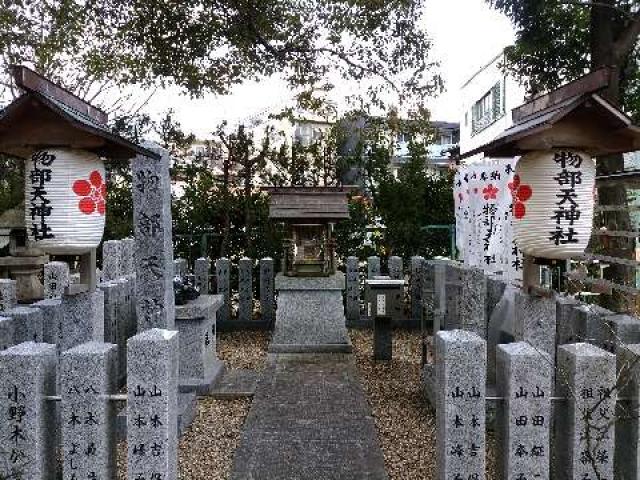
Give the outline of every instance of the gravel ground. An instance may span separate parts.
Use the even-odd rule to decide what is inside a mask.
[[[435,433],[436,420],[434,411],[430,406],[421,390],[420,374],[421,366],[420,332],[399,330],[393,331],[393,360],[389,363],[382,362],[378,363],[373,362],[373,332],[369,330],[350,330],[350,334],[355,352],[357,365],[375,420],[388,474],[391,480],[427,480],[436,478]],[[491,454],[489,453],[487,478],[496,478]],[[492,445],[494,440],[490,437],[487,444]]]

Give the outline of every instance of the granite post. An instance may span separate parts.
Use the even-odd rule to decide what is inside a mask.
[[[388,260],[388,266],[389,276],[393,279],[397,280],[400,279],[404,279],[403,264],[403,259],[398,256],[391,256]]]
[[[260,260],[260,307],[262,320],[269,323],[273,322],[275,318],[275,288],[274,284],[275,280],[274,261],[272,258],[268,257]]]
[[[542,479],[549,479],[550,451],[550,438],[552,382],[553,366],[549,355],[536,349],[526,342],[497,345],[497,395],[505,399],[498,404],[497,422],[503,461],[498,464],[501,479],[506,480],[521,478]]]
[[[17,303],[17,283],[15,280],[7,279],[0,279],[0,312],[6,311],[15,307]]]
[[[44,299],[60,298],[64,292],[65,288],[69,285],[69,266],[66,262],[54,261],[44,265]]]
[[[56,353],[55,346],[41,343],[26,342],[0,352],[0,432],[2,443],[0,450],[0,477],[4,476],[10,479],[39,480],[53,480],[57,479],[56,456],[56,443],[57,433],[55,414],[55,403],[46,401],[45,396],[56,395]]]
[[[178,332],[152,328],[144,331],[131,338],[128,343],[127,408],[128,480],[148,479],[177,480],[178,476],[177,462],[178,446],[177,416],[178,376]]]
[[[199,289],[200,294],[205,295],[209,293],[209,280],[210,262],[208,258],[201,257],[196,259],[194,265],[194,271],[195,287]]]
[[[62,300],[59,298],[53,298],[51,299],[45,299],[35,303],[32,306],[41,310],[43,318],[43,332],[42,339],[43,343],[56,344],[58,353],[61,353],[61,347],[63,336],[63,313]]]
[[[541,352],[545,352],[551,356],[551,360],[555,365],[556,337],[555,339],[556,327],[556,301],[552,298],[540,297],[527,294],[521,291],[517,291],[515,295],[515,317],[514,332],[516,341],[525,341]]]
[[[87,342],[62,353],[60,378],[62,402],[61,407],[63,470],[63,480],[80,479],[110,479],[116,477],[116,465],[115,404],[106,397],[115,393],[117,346],[109,343]]]
[[[43,336],[43,323],[44,321],[42,309],[31,307],[19,306],[4,312],[3,315],[12,319],[14,327],[14,342],[16,345],[24,342],[42,342]]]
[[[411,319],[421,325],[423,311],[422,296],[422,265],[424,261],[424,258],[420,256],[413,256],[411,259],[411,266],[410,264],[411,271],[409,288],[411,301]]]
[[[640,480],[640,418],[638,414],[640,410],[640,344],[620,344],[617,348],[617,369],[620,388],[619,392],[621,397],[629,399],[625,402],[619,402],[616,407],[616,411],[614,473],[614,479]]]
[[[631,344],[640,344],[640,320],[636,317],[621,314],[619,315],[613,315],[605,317],[605,338],[603,348],[615,354],[620,345]]]
[[[558,350],[558,370],[556,378],[556,390],[558,396],[567,398],[567,402],[555,405],[555,441],[554,445],[556,479],[575,479],[592,478],[613,479],[615,434],[614,428],[616,399],[617,393],[614,388],[616,381],[616,356],[587,342],[560,346]]]
[[[458,265],[446,264],[446,329],[452,329],[456,328],[471,331],[486,339],[487,333],[486,310],[486,283],[484,273],[480,268],[468,267]]]
[[[248,322],[252,320],[253,314],[253,296],[252,277],[253,261],[248,258],[244,257],[239,260],[238,270],[239,272],[239,295],[238,320],[242,322]]]
[[[136,270],[135,265],[135,253],[136,247],[135,238],[127,238],[121,239],[121,258],[120,271],[121,275],[125,276],[129,276],[135,274]]]
[[[216,260],[216,269],[217,293],[223,295],[223,305],[219,312],[219,320],[222,322],[229,321],[231,318],[230,283],[230,259],[223,257]]]
[[[392,320],[391,316],[375,315],[374,318],[374,361],[392,361]]]
[[[5,317],[0,316],[0,351],[4,350],[14,345],[14,330],[13,321],[11,318]]]
[[[173,273],[174,277],[178,277],[182,278],[186,276],[188,273],[188,264],[186,259],[182,258],[176,258],[174,261],[174,268]]]
[[[358,257],[353,256],[349,256],[346,261],[346,321],[348,326],[358,322],[360,319],[360,290],[359,267]]]
[[[436,435],[437,480],[448,480],[456,478],[485,480],[486,446],[486,416],[485,412],[486,382],[486,343],[479,335],[463,330],[439,331],[435,338],[437,362],[435,367],[437,380]]]
[[[172,329],[174,325],[173,255],[171,205],[171,181],[169,171],[170,156],[164,150],[159,160],[139,155],[132,160],[134,223],[135,238],[137,247],[135,253],[136,275],[136,307],[138,331],[142,331],[156,327]]]
[[[67,295],[63,295],[62,300],[62,312],[63,318],[61,343],[60,347],[62,351],[67,350],[83,343],[94,340],[99,341],[104,341],[104,294],[100,289],[93,292],[84,292]]]
[[[372,279],[377,276],[381,276],[381,269],[380,258],[377,256],[370,256],[367,260],[367,279]]]
[[[574,298],[563,296],[556,296],[556,339],[557,345],[561,345],[578,342],[578,335],[575,329],[575,316],[576,318],[575,308],[580,305],[580,302]]]
[[[578,333],[578,341],[590,343],[599,347],[603,348],[608,338],[606,323],[606,318],[614,313],[597,305],[580,305],[574,309],[574,317],[575,327]]]
[[[116,280],[122,277],[125,273],[121,272],[122,260],[122,242],[119,240],[110,240],[103,242],[102,251],[103,260],[102,265],[103,282]]]

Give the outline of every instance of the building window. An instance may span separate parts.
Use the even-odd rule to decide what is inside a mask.
[[[485,129],[499,119],[505,115],[502,87],[501,82],[497,82],[490,91],[474,104],[472,108],[472,134],[475,134]]]

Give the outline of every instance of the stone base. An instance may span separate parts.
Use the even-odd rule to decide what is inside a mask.
[[[205,378],[179,378],[179,392],[184,393],[193,392],[197,395],[201,396],[205,396],[209,394],[216,383],[223,375],[225,368],[224,361],[216,360],[209,375]]]
[[[181,393],[178,394],[178,417],[177,421],[178,435],[182,436],[185,431],[190,427],[197,413],[197,400],[195,392]],[[126,406],[117,414],[116,427],[118,441],[125,441],[127,438],[127,423]]]
[[[310,353],[353,353],[352,345],[350,341],[346,343],[326,344],[270,344],[268,351],[270,353],[299,353],[303,354]]]
[[[260,378],[260,373],[249,369],[227,369],[219,380],[215,384],[211,390],[210,396],[214,398],[228,400],[242,398],[253,398]]]
[[[324,291],[331,290],[337,290],[341,291],[345,289],[345,277],[343,273],[338,272],[330,276],[324,277],[292,277],[286,276],[281,273],[277,274],[275,280],[275,291],[290,290],[294,291],[307,290],[320,290]]]

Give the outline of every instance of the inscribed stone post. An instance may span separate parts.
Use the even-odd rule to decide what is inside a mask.
[[[196,259],[194,265],[194,273],[195,287],[199,289],[200,294],[205,295],[209,293],[209,280],[210,262],[208,258],[201,257]]]
[[[122,277],[125,273],[121,272],[122,256],[122,242],[119,240],[110,240],[103,242],[102,252],[103,258],[102,269],[103,281],[109,281],[116,280]]]
[[[165,150],[159,160],[139,155],[132,160],[134,219],[134,229],[137,248],[135,253],[136,275],[136,306],[138,331],[143,331],[155,327],[172,329],[174,324],[173,255],[171,209],[171,182],[169,172],[169,157]]]
[[[377,276],[381,276],[381,271],[380,258],[377,256],[370,256],[367,260],[367,279],[372,279]]]
[[[217,293],[222,295],[224,303],[222,307],[219,311],[219,316],[218,318],[222,323],[231,319],[230,287],[230,259],[223,257],[216,260],[216,269]]]
[[[359,265],[358,258],[354,256],[349,256],[346,261],[346,321],[348,326],[360,320],[360,294]]]
[[[93,292],[83,292],[70,295],[63,295],[62,300],[63,322],[62,336],[60,348],[63,351],[92,340],[99,341],[104,341],[104,294],[100,289]]]
[[[52,299],[45,299],[35,303],[32,306],[41,310],[43,317],[43,334],[42,339],[43,343],[56,344],[58,353],[61,353],[61,346],[63,335],[63,313],[62,300],[59,298],[54,298]]]
[[[388,260],[388,265],[389,275],[392,279],[396,279],[396,280],[404,278],[403,269],[403,261],[401,257],[397,256],[391,256]]]
[[[107,396],[115,393],[117,346],[109,343],[88,342],[68,350],[62,354],[60,378],[62,402],[61,407],[63,470],[63,480],[84,479],[111,479],[116,477],[115,447],[116,447],[114,403],[109,401]]]
[[[578,479],[597,478],[613,480],[615,433],[613,426],[617,393],[614,388],[616,381],[616,356],[587,342],[560,346],[558,352],[557,392],[558,396],[567,398],[567,402],[556,405],[555,409],[556,425],[556,437],[554,446],[556,478],[565,479]]]
[[[555,358],[556,344],[555,334],[556,332],[556,303],[554,299],[529,295],[521,291],[517,291],[515,295],[515,314],[514,335],[516,340],[527,342],[537,350],[548,353],[551,357],[553,362]]]
[[[38,308],[19,306],[10,310],[3,312],[4,316],[12,318],[14,327],[14,342],[16,345],[24,342],[42,342],[43,336],[43,312]]]
[[[46,401],[45,396],[56,395],[56,353],[55,346],[41,343],[26,342],[0,352],[0,432],[2,443],[0,450],[0,477],[4,476],[10,479],[39,480],[56,480],[56,436],[55,403]]]
[[[626,345],[622,344],[617,346],[617,369],[620,387],[620,396],[630,400],[626,402],[619,402],[616,408],[616,415],[615,438],[616,442],[614,464],[614,479],[640,480],[640,419],[638,415],[640,404],[640,344],[634,344]]]
[[[485,452],[486,446],[485,415],[486,342],[476,334],[462,330],[440,331],[435,337],[437,361],[436,365],[437,391],[436,421],[437,425],[436,435],[437,475],[438,480],[449,480],[457,478],[480,480],[485,480]]]
[[[421,278],[422,270],[422,263],[424,262],[424,258],[420,256],[413,256],[411,259],[411,273],[409,285],[411,302],[412,321],[420,323],[422,319],[423,308],[422,301],[422,282]]]
[[[55,262],[50,262],[44,265],[44,299],[61,298],[65,288],[69,285],[69,266],[66,262],[54,261]]]
[[[274,264],[274,260],[268,257],[260,260],[260,302],[261,316],[262,320],[271,323],[275,318],[275,309],[274,286],[275,277]]]
[[[238,318],[239,321],[247,322],[252,320],[253,308],[253,299],[252,276],[253,262],[251,259],[244,257],[239,260],[238,270],[239,272],[239,295]]]
[[[502,460],[498,466],[502,479],[507,480],[522,478],[541,479],[549,479],[550,450],[551,399],[552,393],[552,367],[550,355],[537,350],[526,342],[521,342],[497,346],[497,392],[499,397],[505,397],[498,405],[497,421],[501,444]]]
[[[8,310],[14,308],[17,303],[16,294],[17,296],[16,284],[16,280],[6,279],[0,279],[0,313]]]
[[[177,406],[178,384],[178,332],[153,328],[138,334],[130,339],[128,343],[127,408],[128,480],[146,479],[177,480]]]

